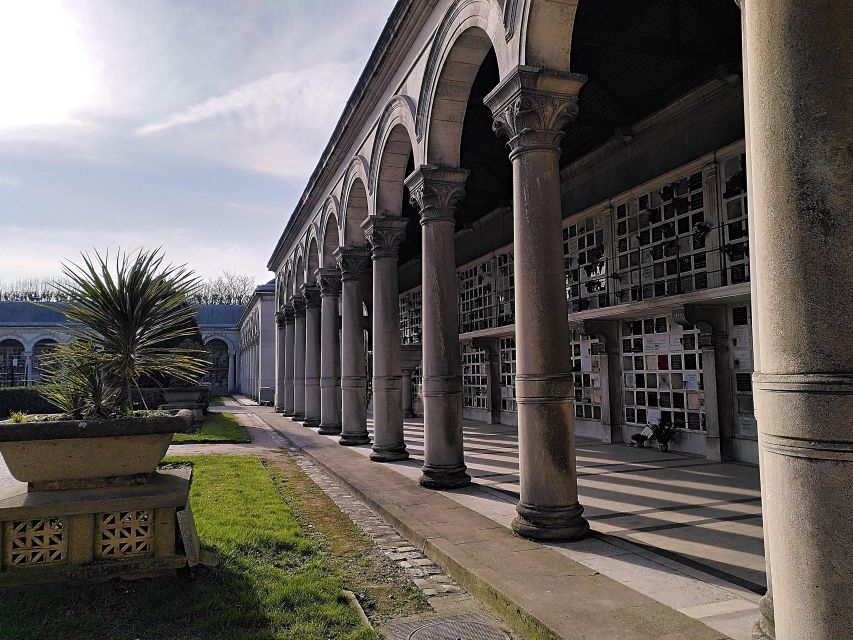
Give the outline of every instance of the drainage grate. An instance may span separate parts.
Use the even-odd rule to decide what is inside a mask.
[[[446,619],[427,622],[415,630],[408,636],[408,640],[510,640],[509,636],[501,630],[483,623],[467,620],[451,620]]]

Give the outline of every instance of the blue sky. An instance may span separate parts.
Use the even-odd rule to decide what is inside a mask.
[[[264,266],[304,187],[393,6],[395,0],[136,0],[3,0],[0,9],[0,280],[59,274],[59,261],[91,248],[162,246],[172,262],[187,262],[203,276],[214,276],[224,269],[252,274],[260,281],[270,278]]]

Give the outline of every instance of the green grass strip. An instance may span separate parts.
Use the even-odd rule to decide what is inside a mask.
[[[219,567],[161,578],[127,583],[40,586],[17,592],[0,593],[0,640],[170,640],[175,639],[198,640],[378,640],[374,631],[360,625],[357,614],[348,606],[342,594],[343,583],[325,552],[304,532],[264,467],[255,457],[205,456],[166,461],[194,463],[191,500],[202,545],[220,556]]]
[[[244,443],[250,441],[246,429],[239,424],[236,417],[230,413],[211,412],[206,415],[203,422],[199,433],[177,434],[173,437],[173,443],[182,444],[233,443]]]

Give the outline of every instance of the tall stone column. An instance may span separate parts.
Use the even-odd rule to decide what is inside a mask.
[[[321,306],[321,352],[320,375],[321,416],[319,433],[323,435],[336,435],[341,433],[341,390],[339,320],[338,302],[341,291],[341,274],[337,268],[322,268],[317,271],[317,281],[320,288]]]
[[[297,295],[292,298],[292,304],[294,311],[294,406],[293,420],[300,421],[305,420],[305,357],[306,333],[305,329],[306,311],[305,299],[301,295]]]
[[[414,371],[413,369],[404,368],[402,372],[402,406],[404,419],[407,418],[415,418],[413,396],[413,390],[412,375]]]
[[[422,166],[406,179],[412,202],[421,211],[422,253],[423,384],[425,459],[420,484],[428,488],[441,489],[457,488],[471,483],[465,465],[462,427],[463,395],[459,342],[457,278],[454,235],[456,206],[465,196],[464,186],[470,172],[466,170],[431,166]]]
[[[276,312],[276,350],[275,373],[275,387],[274,404],[276,412],[282,412],[284,408],[285,384],[285,351],[286,335],[285,316],[283,311]]]
[[[398,250],[405,236],[406,221],[400,218],[370,216],[363,224],[365,235],[372,248],[373,272],[373,387],[374,444],[371,459],[380,462],[403,460],[409,457],[404,440],[402,405],[402,376],[400,352],[398,262]]]
[[[288,304],[284,308],[283,312],[285,325],[285,349],[284,372],[284,398],[283,415],[292,417],[294,413],[294,333],[295,335],[294,326],[295,319],[293,306]]]
[[[853,4],[812,0],[749,0],[743,3],[745,65],[747,69],[747,141],[750,167],[751,271],[759,282],[752,304],[759,356],[753,380],[762,470],[764,519],[770,562],[775,635],[778,640],[850,638],[853,601],[853,495],[853,324],[849,321],[853,296],[853,225],[851,219],[850,145],[853,138],[853,120],[849,79],[853,65],[853,48],[849,34]]]
[[[229,352],[228,357],[228,370],[227,379],[228,393],[232,393],[235,391],[236,383],[236,372],[237,368],[236,359],[236,353],[233,352]]]
[[[573,388],[562,243],[559,153],[562,128],[577,115],[577,95],[586,78],[573,74],[550,74],[519,66],[485,100],[494,115],[495,132],[509,136],[510,159],[513,166],[516,355],[517,361],[516,391],[519,427],[520,500],[512,529],[521,535],[536,539],[578,539],[590,530],[578,500],[573,415]]]
[[[347,447],[370,443],[367,427],[366,397],[367,387],[365,357],[366,347],[364,339],[364,321],[362,305],[363,299],[360,282],[362,275],[370,268],[370,254],[367,249],[346,247],[337,249],[334,255],[341,273],[342,287],[341,307],[342,329],[341,342],[342,431],[339,443]]]
[[[303,425],[307,427],[318,427],[320,423],[320,353],[321,309],[320,290],[317,284],[303,284],[302,292],[306,305],[305,334],[305,370],[304,374],[305,394],[305,416]]]

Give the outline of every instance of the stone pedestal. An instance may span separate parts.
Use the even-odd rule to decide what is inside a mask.
[[[286,333],[285,316],[283,312],[279,311],[276,315],[276,339],[275,344],[276,348],[275,375],[274,407],[277,412],[284,411],[285,379],[285,351]]]
[[[458,294],[454,234],[456,205],[464,198],[464,187],[469,170],[429,166],[422,166],[406,180],[413,204],[421,211],[422,241],[423,385],[425,458],[420,485],[436,489],[457,488],[471,483],[464,462],[463,434],[462,430],[463,392],[458,331]]]
[[[294,369],[293,384],[294,406],[292,418],[297,421],[305,420],[305,357],[306,333],[305,329],[306,309],[304,297],[297,295],[291,300],[294,311]]]
[[[321,406],[320,435],[339,435],[342,429],[341,404],[340,354],[338,301],[341,291],[341,275],[337,268],[322,268],[317,271],[317,281],[320,288],[321,304],[321,355],[320,388]]]
[[[851,636],[853,599],[853,493],[853,325],[850,321],[853,286],[850,157],[853,123],[849,81],[853,60],[849,30],[852,17],[850,2],[820,2],[813,0],[750,0],[743,5],[750,166],[751,220],[754,242],[750,247],[751,269],[758,280],[757,297],[752,298],[753,320],[757,325],[759,358],[753,380],[763,472],[763,505],[771,573],[776,638],[780,640],[827,640]]]
[[[294,332],[294,311],[291,305],[284,306],[285,332],[284,389],[284,404],[282,413],[286,416],[294,416]]]
[[[320,291],[318,286],[314,284],[305,284],[302,290],[306,305],[305,330],[305,374],[304,378],[305,390],[305,415],[303,424],[307,427],[318,427],[320,423],[320,340],[321,323]]]
[[[577,94],[586,78],[580,75],[540,73],[532,68],[518,67],[485,100],[494,115],[496,132],[509,136],[510,158],[513,166],[516,351],[517,365],[516,388],[519,430],[520,500],[512,529],[524,536],[537,539],[578,539],[590,530],[578,501],[572,403],[573,393],[562,243],[559,152],[562,129],[577,113]]]
[[[0,560],[0,587],[18,587],[30,584],[67,581],[100,581],[115,578],[147,577],[169,573],[187,565],[187,557],[177,543],[177,513],[188,506],[191,469],[185,468],[157,472],[146,483],[94,488],[79,487],[59,490],[28,491],[25,483],[7,484],[0,493],[0,526],[2,545]]]
[[[342,285],[341,312],[342,325],[341,338],[342,342],[341,357],[342,419],[341,445],[352,446],[370,443],[367,427],[366,400],[367,386],[365,356],[366,348],[364,337],[364,321],[362,303],[363,298],[360,284],[361,276],[370,268],[370,255],[368,249],[347,247],[335,250],[335,257],[341,273]]]
[[[400,358],[398,261],[398,250],[405,236],[406,221],[400,218],[387,218],[371,216],[364,222],[365,235],[372,248],[373,272],[373,387],[374,444],[371,459],[378,462],[403,460],[409,457],[404,440],[402,405],[402,372]]]

